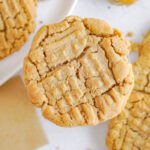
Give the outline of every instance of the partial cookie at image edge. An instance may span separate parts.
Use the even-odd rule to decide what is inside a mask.
[[[134,91],[133,91],[129,99],[125,108],[122,113],[110,121],[106,142],[108,146],[110,150],[122,150],[120,149],[129,150],[138,149],[149,150],[150,148],[150,140],[149,136],[150,132],[150,117],[149,113],[150,107],[150,95],[145,93]]]
[[[21,48],[25,43],[28,39],[29,35],[33,32],[35,27],[35,23],[36,7],[36,0],[18,1],[19,0],[9,1],[2,0],[0,4],[0,31],[1,29],[0,38],[0,46],[1,44],[0,51],[0,60],[13,53],[16,51],[20,50]]]

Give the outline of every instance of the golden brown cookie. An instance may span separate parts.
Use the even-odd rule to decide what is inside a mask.
[[[150,32],[149,32],[144,39],[144,40],[141,45],[140,50],[139,48],[140,55],[139,59],[135,63],[133,66],[134,73],[135,77],[135,85],[134,89],[138,90],[139,91],[143,91],[147,93],[150,93]]]
[[[1,59],[7,56],[15,51],[19,50],[27,40],[28,38],[30,33],[33,32],[35,25],[34,19],[36,10],[35,9],[35,0],[0,0],[0,59]]]
[[[141,46],[140,43],[132,41],[130,41],[130,52],[139,52],[140,46]]]
[[[127,59],[126,56],[128,52],[128,43],[118,31],[112,28],[105,22],[101,20],[88,18],[83,19],[79,17],[68,17],[61,22],[56,24],[44,26],[39,30],[34,39],[29,53],[24,62],[24,77],[26,86],[33,103],[41,108],[44,116],[51,121],[58,125],[63,126],[95,125],[101,122],[112,118],[121,112],[125,105],[133,86],[133,79],[132,68]]]
[[[136,0],[110,0],[111,2],[122,5],[130,5],[136,2]]]
[[[133,91],[125,108],[122,113],[111,121],[109,127],[109,131],[107,137],[107,144],[110,150],[150,150],[150,95],[142,92],[134,91]]]
[[[109,129],[107,137],[107,144],[110,150],[149,150],[150,148],[150,82],[149,84],[150,78],[150,33],[148,33],[141,45],[140,50],[139,48],[140,56],[139,58],[133,66],[134,73],[135,77],[135,85],[134,90],[128,102],[124,111],[110,122]]]

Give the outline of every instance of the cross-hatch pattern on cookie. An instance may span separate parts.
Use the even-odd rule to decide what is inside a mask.
[[[34,21],[36,9],[35,11],[35,2],[32,0],[0,0],[0,59],[1,59],[14,52],[15,51],[19,50],[22,46],[27,40],[30,33],[33,32],[35,25]]]
[[[133,86],[133,79],[132,68],[125,55],[128,53],[128,42],[124,39],[119,31],[113,29],[104,21],[96,19],[82,19],[79,17],[67,17],[66,19],[59,23],[42,27],[38,32],[34,39],[29,53],[24,62],[24,77],[27,89],[31,97],[33,103],[41,108],[44,116],[58,125],[63,126],[95,125],[103,121],[110,119],[120,113],[126,103],[126,101],[129,96]]]
[[[125,108],[121,114],[115,118],[111,120],[109,127],[107,138],[107,144],[110,150],[149,150],[150,148],[150,81],[150,31],[144,39],[139,49],[140,54],[139,58],[133,65],[133,69],[135,77],[135,83],[134,90],[131,95],[129,99]]]
[[[139,50],[140,56],[137,62],[134,63],[136,64],[133,64],[133,69],[135,77],[135,85],[134,89],[139,90],[137,91],[142,91],[150,94],[150,32],[149,32],[144,39],[144,41],[143,41]]]
[[[125,110],[118,116],[111,121],[109,127],[109,131],[107,137],[107,143],[109,147],[110,150],[149,150],[150,148],[150,98],[149,94],[147,94],[140,92],[135,91],[133,92],[132,92],[131,96],[126,106]]]

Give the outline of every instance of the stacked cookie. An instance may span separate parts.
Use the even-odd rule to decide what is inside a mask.
[[[24,76],[25,82],[28,92],[32,99],[32,103],[41,108],[43,115],[48,119],[58,125],[63,126],[72,126],[95,125],[99,123],[110,119],[118,115],[123,109],[131,92],[134,82],[131,64],[128,61],[126,56],[129,50],[129,44],[118,30],[114,29],[105,22],[101,20],[88,18],[83,19],[79,17],[67,17],[62,22],[55,24],[44,26],[39,30],[34,39],[30,50],[24,62]]]
[[[0,59],[1,59],[20,49],[24,44],[27,40],[31,32],[32,33],[33,31],[35,26],[35,22],[34,21],[36,9],[35,4],[36,6],[36,1],[34,0],[0,0]]]
[[[121,114],[115,118],[110,122],[108,134],[107,139],[107,146],[108,144],[110,150],[150,150],[150,33],[148,33],[143,42],[140,49],[140,56],[136,63],[134,64],[133,65],[133,69],[135,77],[135,84],[134,89],[129,99],[125,108]]]

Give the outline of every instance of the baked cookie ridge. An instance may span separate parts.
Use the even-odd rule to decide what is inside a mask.
[[[131,150],[136,149],[149,150],[150,148],[150,96],[149,85],[150,73],[150,55],[149,51],[150,49],[150,33],[148,33],[145,37],[140,47],[139,52],[140,53],[139,58],[133,65],[133,70],[135,77],[135,84],[133,92],[132,92],[130,97],[124,110],[116,117],[110,121],[107,137],[106,142],[110,150]]]
[[[126,150],[141,149],[146,150],[150,149],[150,135],[149,137],[150,131],[150,116],[149,112],[150,108],[150,98],[149,94],[143,93],[144,92],[133,91],[131,95],[125,108],[122,113],[112,120],[109,125],[109,129],[107,137],[106,142],[110,150],[119,150],[123,149]]]
[[[138,60],[133,64],[133,69],[135,76],[135,85],[134,89],[136,90],[145,92],[150,94],[150,32],[148,32],[143,41],[140,47],[139,51],[140,55]]]
[[[51,121],[58,125],[63,126],[95,125],[106,120],[110,119],[120,113],[124,107],[132,89],[133,85],[133,78],[132,67],[129,63],[126,57],[129,50],[129,45],[120,32],[113,28],[104,21],[102,20],[91,18],[85,18],[83,19],[79,17],[69,16],[59,23],[44,26],[39,30],[34,39],[30,50],[24,62],[24,77],[26,86],[33,103],[41,108],[44,116]]]
[[[0,59],[2,59],[5,57],[18,50],[24,45],[28,38],[30,34],[34,31],[35,25],[34,18],[35,20],[36,11],[36,7],[32,0],[1,0],[0,3],[0,45],[1,45],[0,50]]]

